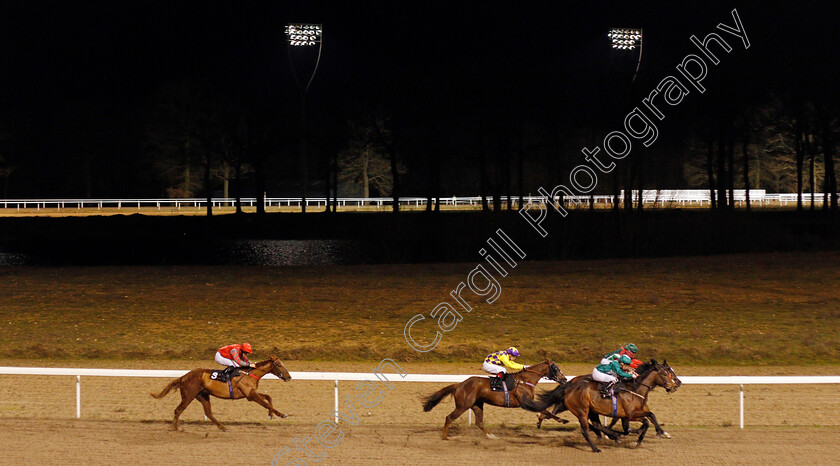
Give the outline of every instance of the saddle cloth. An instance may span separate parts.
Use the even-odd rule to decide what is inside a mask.
[[[511,391],[515,388],[515,381],[513,375],[508,373],[505,377],[504,383],[507,387],[507,390],[502,386],[503,381],[497,376],[493,376],[489,377],[490,387],[492,391]]]
[[[210,374],[210,379],[216,381],[227,382],[226,377],[223,370],[212,370]],[[240,371],[238,369],[234,369],[229,376],[232,378],[236,376],[240,375]]]

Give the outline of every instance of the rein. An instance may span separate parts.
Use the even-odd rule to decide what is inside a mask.
[[[645,397],[640,394],[626,388],[622,387],[620,387],[619,390],[627,392],[644,400],[647,398]]]
[[[658,365],[652,366],[650,371],[646,372],[645,375],[655,371],[659,377],[666,381],[668,380],[662,373],[662,368]],[[647,388],[650,391],[654,390],[656,385],[650,385],[646,384],[639,380],[636,384]],[[637,396],[641,396],[629,390],[625,389],[625,390],[630,392]]]
[[[529,372],[535,374],[541,378],[545,375],[528,367],[526,367],[521,371],[524,372]],[[517,380],[517,384],[521,383],[533,388],[534,386],[535,388],[537,384],[522,380]],[[549,368],[550,370],[550,366],[548,366]],[[544,363],[539,363],[542,364]]]
[[[256,367],[252,368],[247,369],[246,375],[250,376],[256,380],[260,380],[261,378],[262,377],[258,377],[251,372],[254,369],[256,369]],[[268,362],[270,362],[273,369],[277,369],[276,365],[273,360],[268,360]],[[271,372],[271,369],[268,369],[263,375],[267,374]]]

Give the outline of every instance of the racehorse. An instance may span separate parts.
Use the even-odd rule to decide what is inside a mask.
[[[227,429],[212,415],[210,403],[210,396],[225,399],[238,399],[245,398],[268,409],[270,418],[275,414],[282,418],[289,416],[276,410],[269,395],[259,393],[257,389],[260,379],[270,372],[287,383],[291,378],[289,372],[278,358],[271,355],[270,359],[256,363],[253,369],[242,367],[244,374],[234,377],[231,381],[233,388],[232,396],[227,382],[222,380],[211,380],[212,371],[208,369],[195,369],[169,383],[159,394],[151,393],[152,397],[159,399],[164,398],[172,389],[179,387],[181,395],[181,402],[174,410],[173,430],[177,431],[179,427],[179,416],[195,398],[202,404],[205,414],[222,432]]]
[[[498,438],[486,430],[483,421],[483,408],[485,403],[495,406],[505,407],[505,400],[504,391],[491,391],[489,378],[482,376],[474,376],[460,383],[450,385],[424,398],[423,403],[424,412],[428,412],[436,406],[448,395],[453,395],[456,407],[446,418],[442,436],[444,440],[448,440],[448,430],[453,421],[459,417],[468,409],[472,409],[476,418],[476,426],[482,430],[487,437],[493,439]],[[512,374],[516,384],[510,392],[510,402],[508,407],[520,407],[520,400],[527,398],[533,398],[535,385],[544,375],[563,386],[566,382],[566,378],[554,362],[547,360],[544,362],[526,367],[520,372]],[[558,418],[562,423],[567,421]]]
[[[661,427],[656,418],[653,412],[647,417],[653,425],[656,431],[657,437],[669,439],[673,437]],[[674,391],[682,385],[682,383],[677,376],[673,369],[667,363],[663,363],[676,383],[676,387]],[[591,380],[589,376],[579,376],[572,379],[566,387],[567,391],[572,384],[584,382],[585,383]],[[550,412],[555,416],[567,408],[561,403],[554,406],[556,407]],[[590,412],[590,420],[595,424],[601,423],[596,412]],[[537,427],[539,429],[542,423],[548,416],[543,413],[538,414]],[[623,424],[624,430],[626,432],[638,434],[640,429],[630,429]],[[640,372],[645,372],[649,367],[651,363],[645,363],[640,366]],[[612,430],[616,423],[621,419],[614,417],[608,427]],[[599,439],[601,436],[601,432],[597,430],[593,431]]]
[[[658,386],[664,387],[669,394],[678,389],[681,383],[665,360],[661,365],[654,359],[639,368],[639,377],[621,387],[616,395],[616,412],[612,413],[612,400],[601,398],[598,383],[586,377],[578,377],[564,387],[545,392],[539,396],[539,402],[530,398],[522,400],[522,407],[528,410],[541,412],[552,405],[557,405],[569,410],[580,421],[582,434],[594,452],[600,452],[589,437],[590,419],[592,428],[614,439],[621,435],[630,434],[629,421],[641,421],[642,427],[638,430],[639,436],[637,446],[642,443],[649,425],[648,418],[655,418],[647,404],[647,397],[649,392]],[[609,417],[621,418],[624,429],[622,434],[607,427],[601,426],[597,414]]]

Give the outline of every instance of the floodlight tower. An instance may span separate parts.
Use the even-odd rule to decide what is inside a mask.
[[[611,28],[609,31],[608,36],[611,40],[612,48],[622,50],[634,50],[637,46],[639,49],[639,55],[637,64],[632,81],[634,82],[641,63],[643,47],[643,28]]]
[[[300,94],[300,154],[302,169],[302,198],[301,203],[302,213],[306,214],[306,203],[308,178],[306,149],[305,144],[306,137],[305,114],[305,106],[307,94],[319,65],[322,47],[323,29],[321,24],[292,23],[285,26],[285,33],[288,45],[287,49],[292,73]],[[295,67],[295,62],[292,56],[292,49],[309,49],[317,46],[317,57],[315,65],[305,86],[302,86]]]

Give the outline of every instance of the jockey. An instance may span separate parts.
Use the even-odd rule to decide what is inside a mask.
[[[609,397],[612,390],[613,385],[618,381],[618,377],[629,378],[635,378],[638,376],[629,367],[631,360],[629,356],[625,355],[621,355],[617,360],[611,358],[608,363],[598,365],[593,371],[592,376],[593,380],[601,383],[601,393],[604,398]]]
[[[600,364],[606,364],[608,359],[618,359],[622,355],[627,355],[631,360],[630,367],[634,369],[638,368],[643,362],[635,358],[637,353],[638,353],[638,349],[636,345],[632,343],[629,343],[620,348],[619,349],[605,355]]]
[[[224,373],[227,377],[236,367],[255,367],[255,364],[249,361],[246,354],[253,353],[252,346],[246,342],[240,345],[236,344],[227,345],[221,348],[215,353],[215,361],[220,364],[226,366]]]
[[[511,347],[505,350],[495,352],[488,355],[483,362],[482,369],[491,374],[495,374],[500,378],[505,378],[506,368],[515,371],[520,371],[526,367],[523,365],[515,362],[512,360],[520,355],[518,349],[514,347]]]

